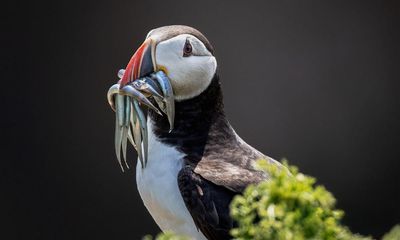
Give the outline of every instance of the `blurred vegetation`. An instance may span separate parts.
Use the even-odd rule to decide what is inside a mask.
[[[397,225],[393,227],[392,230],[383,236],[382,240],[400,240],[400,225]]]
[[[335,209],[335,199],[332,194],[322,186],[315,185],[316,179],[298,172],[297,168],[293,166],[289,166],[285,161],[284,164],[289,171],[272,165],[265,160],[260,160],[257,167],[266,172],[271,176],[271,180],[263,182],[257,185],[252,185],[248,186],[242,195],[237,195],[233,200],[231,204],[231,216],[238,222],[238,227],[231,230],[233,239],[242,240],[300,240],[311,239],[315,240],[319,239],[330,240],[368,240],[373,238],[352,233],[349,229],[340,222],[344,214],[343,211]],[[400,225],[397,225],[381,239],[385,240],[400,240]],[[189,239],[169,232],[157,236],[154,240],[182,240]],[[147,236],[143,239],[148,240],[154,239],[150,236]]]
[[[334,209],[336,198],[322,186],[315,186],[315,178],[310,177],[298,172],[297,168],[283,164],[288,168],[290,172],[270,164],[265,160],[261,160],[258,164],[260,169],[267,172],[271,175],[272,180],[263,182],[257,185],[249,186],[242,195],[236,196],[232,202],[231,207],[231,215],[240,225],[231,231],[232,236],[236,239],[244,239],[267,240],[271,239],[280,240],[327,239],[325,240],[370,239],[370,238],[353,234],[344,226],[339,223],[344,214],[343,211]]]

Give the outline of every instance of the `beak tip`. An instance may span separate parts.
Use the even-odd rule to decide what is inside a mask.
[[[119,82],[119,88],[120,90],[124,87],[126,86],[127,82],[122,80]]]

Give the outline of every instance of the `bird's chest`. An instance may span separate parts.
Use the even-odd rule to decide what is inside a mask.
[[[148,164],[143,170],[139,162],[136,169],[137,177],[137,186],[142,199],[145,205],[159,226],[164,230],[164,228],[171,230],[169,226],[172,221],[179,221],[179,214],[185,207],[178,187],[177,178],[178,173],[182,167],[182,158],[181,154],[173,149],[162,146],[149,146]]]
[[[139,160],[136,169],[136,174],[137,186],[142,199],[146,207],[160,228],[164,231],[170,230],[179,233],[188,235],[201,235],[197,230],[190,214],[185,205],[178,187],[177,176],[182,167],[184,154],[178,151],[173,147],[164,144],[156,139],[151,130],[151,126],[149,126],[149,145],[148,162],[146,168],[142,169]],[[202,235],[198,239],[202,239]]]

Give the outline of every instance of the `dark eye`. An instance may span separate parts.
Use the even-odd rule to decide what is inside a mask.
[[[186,40],[183,50],[183,56],[186,57],[190,56],[192,53],[192,46],[189,41],[190,40]]]

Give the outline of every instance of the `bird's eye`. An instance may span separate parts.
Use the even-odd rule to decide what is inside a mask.
[[[183,50],[183,57],[187,57],[191,55],[192,55],[192,45],[191,45],[189,40],[186,40]]]

